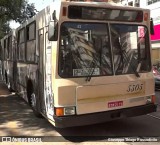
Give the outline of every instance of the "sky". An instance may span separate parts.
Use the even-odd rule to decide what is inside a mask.
[[[40,11],[51,3],[53,0],[28,0],[28,3],[34,3],[35,4],[35,8],[39,11]],[[13,21],[10,22],[10,27],[13,28],[17,28],[19,25],[20,24]]]
[[[34,3],[35,4],[35,8],[39,11],[41,10],[50,4],[53,0],[28,0],[28,3]]]

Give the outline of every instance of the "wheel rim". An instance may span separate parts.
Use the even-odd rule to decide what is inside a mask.
[[[32,93],[31,96],[31,105],[34,109],[36,106],[36,97],[34,93]]]

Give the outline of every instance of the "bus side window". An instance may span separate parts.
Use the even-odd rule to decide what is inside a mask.
[[[18,60],[23,61],[25,61],[25,32],[24,34],[25,30],[24,28],[18,31],[18,39],[17,50],[17,54]]]
[[[12,57],[12,35],[8,37],[8,44],[7,48],[8,54],[7,59],[8,57],[11,61]]]
[[[62,33],[61,38],[61,52],[60,54],[61,60],[64,60],[60,62],[61,68],[64,68],[60,70],[64,71],[60,73],[63,73],[63,75],[72,74],[72,70],[71,69],[73,64],[71,64],[75,61],[72,61],[73,57],[72,59],[71,46],[71,42],[72,44],[71,39],[69,36],[69,33],[67,28],[64,26],[61,28],[61,35]]]
[[[27,40],[26,44],[27,42],[26,49],[26,55],[27,61],[33,62],[37,60],[35,60],[36,48],[36,43],[35,39],[36,35],[35,36],[36,28],[36,24],[37,23],[33,22],[27,26],[26,29],[26,34]]]
[[[8,54],[7,43],[7,39],[8,38],[4,39],[4,58],[7,59],[8,58]]]

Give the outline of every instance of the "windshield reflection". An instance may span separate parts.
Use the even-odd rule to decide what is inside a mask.
[[[66,22],[61,25],[60,45],[59,58],[59,75],[62,77],[90,77],[90,75],[95,76],[111,75],[134,74],[139,77],[139,72],[146,72],[151,70],[150,53],[149,43],[148,38],[148,32],[145,26],[139,26],[116,24],[110,24],[101,23],[103,24],[91,23]],[[109,28],[111,33],[109,34]]]
[[[93,69],[93,71],[92,76],[105,75],[111,75],[112,73],[110,49],[108,32],[106,24],[95,24],[73,23],[64,23],[61,28],[61,37],[60,58],[60,69],[59,71],[62,77],[73,77],[88,76]]]
[[[114,66],[115,74],[130,74],[134,73],[150,71],[151,67],[150,56],[148,39],[147,29],[143,26],[136,26],[126,25],[112,24],[110,28],[111,28],[111,35],[113,54],[114,62]]]

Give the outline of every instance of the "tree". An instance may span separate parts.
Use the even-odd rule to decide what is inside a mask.
[[[0,39],[5,35],[11,30],[9,26],[9,22],[4,18],[2,18],[4,19],[0,18]]]
[[[1,22],[0,20],[0,40],[5,34],[6,36],[6,32],[7,33],[11,30],[9,26],[9,23],[5,22]]]
[[[23,0],[1,0],[0,3],[0,18],[2,19],[6,18],[4,19],[9,20],[13,19],[11,20],[16,20],[17,16],[18,18],[19,16],[20,15],[22,6],[25,1]]]
[[[21,23],[25,22],[26,20],[34,16],[34,14],[35,16],[38,11],[35,9],[35,7],[33,3],[29,4],[25,1],[22,6],[20,15],[18,15],[20,16],[16,18],[15,21]]]
[[[15,20],[17,22],[22,23],[36,14],[37,10],[36,11],[34,4],[32,3],[30,4],[29,5],[27,0],[0,0],[0,38],[1,38],[10,30],[9,25],[9,21],[11,20]]]

